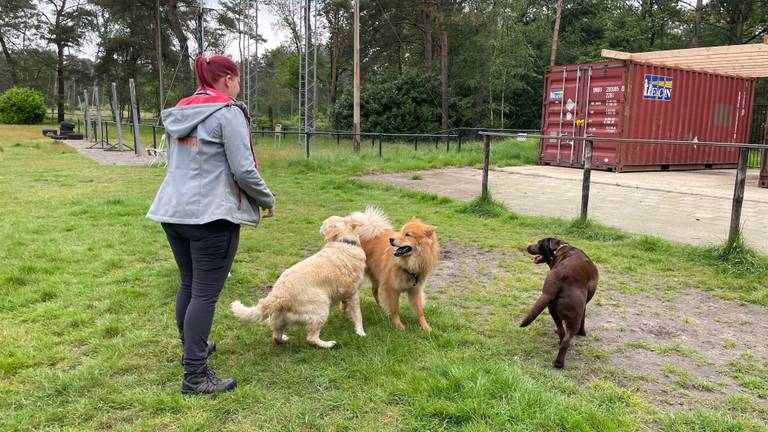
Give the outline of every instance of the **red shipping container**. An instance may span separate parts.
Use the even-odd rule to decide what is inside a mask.
[[[753,99],[754,79],[721,75],[662,66],[643,64],[630,61],[612,61],[587,64],[547,67],[542,119],[542,136],[577,136],[593,135],[599,137],[746,143],[748,139]],[[652,144],[641,144],[602,141],[594,143],[592,168],[621,172],[626,171],[679,169],[728,168],[737,166],[739,149],[733,148]],[[583,141],[544,139],[540,148],[540,164],[583,167]]]

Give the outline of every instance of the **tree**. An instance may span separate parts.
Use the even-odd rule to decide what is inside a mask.
[[[57,83],[56,102],[59,122],[64,121],[64,111],[65,65],[64,61],[65,49],[78,46],[86,34],[93,17],[93,12],[86,7],[86,0],[46,0],[41,2],[39,11],[46,24],[44,28],[44,39],[55,45],[57,57]]]
[[[330,0],[323,5],[321,11],[328,24],[330,43],[331,71],[329,94],[329,108],[335,105],[337,99],[339,75],[345,68],[344,62],[341,62],[342,54],[343,35],[351,31],[351,6],[349,0]],[[345,59],[349,60],[348,55]]]
[[[0,43],[9,73],[12,86],[19,85],[19,79],[17,67],[17,61],[11,52],[11,48],[14,40],[29,27],[29,23],[35,21],[34,16],[37,13],[31,0],[5,0],[3,6],[0,10]]]

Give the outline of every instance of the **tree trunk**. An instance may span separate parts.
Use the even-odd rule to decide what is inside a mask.
[[[691,38],[690,48],[695,48],[699,46],[699,41],[701,34],[701,27],[703,15],[703,0],[697,0],[695,10],[692,39]]]
[[[2,36],[2,32],[0,32],[0,48],[1,46],[9,70],[11,82],[12,86],[16,86],[19,83],[15,58],[12,56],[6,44],[4,37]]]
[[[187,75],[191,75],[191,71],[189,59],[190,57],[188,43],[188,39],[183,30],[178,14],[178,0],[168,0],[168,15],[172,32],[173,32],[179,44],[181,52],[180,51],[182,69]]]
[[[440,35],[441,44],[440,49],[441,73],[442,112],[442,119],[441,126],[443,130],[448,129],[448,118],[449,114],[448,109],[448,48],[447,33],[445,30],[441,30]]]
[[[158,105],[159,109],[157,118],[161,122],[161,113],[164,108],[164,91],[163,68],[162,46],[161,39],[161,13],[159,0],[156,0],[155,20],[155,40],[156,60],[155,65],[158,76],[158,95],[159,103]]]
[[[424,69],[427,74],[431,74],[432,70],[432,56],[433,58],[432,49],[432,21],[431,14],[425,1],[422,11],[422,28],[424,39]]]
[[[554,66],[556,62],[556,55],[558,46],[559,32],[560,23],[563,3],[563,0],[559,0],[557,1],[555,22],[552,40],[551,52],[550,57],[550,66]]]
[[[439,14],[440,38],[440,66],[442,110],[442,115],[441,128],[444,130],[448,129],[449,120],[448,119],[449,114],[448,109],[448,44],[445,20],[445,5],[444,1],[441,1]]]
[[[750,0],[739,0],[735,6],[732,13],[733,43],[735,44],[739,44],[743,43],[743,32],[746,21],[750,13],[752,4]]]
[[[335,25],[332,28],[332,57],[331,72],[330,95],[330,106],[335,106],[337,95],[338,73],[338,65],[340,49],[339,32],[338,23],[339,21],[337,13],[334,18],[336,19]]]
[[[64,80],[64,47],[61,43],[57,43],[57,84],[56,95],[57,113],[58,122],[63,122],[64,120]]]

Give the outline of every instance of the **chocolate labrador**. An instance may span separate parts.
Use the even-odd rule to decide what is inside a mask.
[[[599,277],[597,268],[585,253],[579,249],[569,245],[557,238],[545,238],[527,247],[528,253],[532,254],[534,263],[546,263],[551,268],[545,279],[542,294],[522,321],[519,327],[527,327],[547,307],[557,327],[560,344],[559,352],[554,362],[554,368],[563,368],[565,356],[574,335],[586,335],[585,324],[586,305],[595,293]]]

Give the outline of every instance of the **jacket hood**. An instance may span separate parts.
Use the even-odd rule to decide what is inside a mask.
[[[180,106],[163,110],[161,116],[166,131],[171,137],[178,138],[189,136],[201,122],[205,121],[210,116],[219,110],[231,104],[228,103],[207,103],[205,104],[200,104]]]

